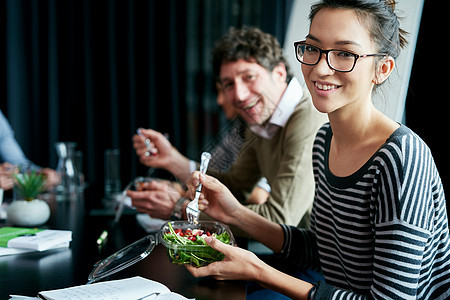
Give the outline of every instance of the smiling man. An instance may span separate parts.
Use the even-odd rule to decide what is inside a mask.
[[[221,85],[226,101],[235,107],[238,113],[248,126],[246,142],[241,148],[238,157],[226,172],[208,168],[208,174],[216,177],[226,185],[241,202],[254,211],[272,221],[303,227],[309,226],[309,214],[314,196],[314,182],[312,166],[312,148],[314,139],[318,130],[326,121],[326,116],[314,109],[309,92],[303,89],[297,79],[292,76],[279,44],[275,37],[256,28],[232,29],[217,42],[213,51],[213,69],[217,82]],[[161,134],[151,130],[141,130],[151,141],[157,152],[154,156],[146,156],[143,139],[136,137],[134,145],[142,163],[146,165],[166,169],[184,182],[190,174],[189,167],[192,163],[175,149]],[[268,200],[261,204],[255,204],[247,202],[250,193],[261,177],[266,177],[271,190]],[[183,211],[186,204],[177,206]]]
[[[219,172],[212,169],[207,172],[216,177],[227,186],[239,200],[245,203],[246,192],[262,177],[266,177],[272,190],[265,204],[248,204],[248,207],[270,220],[278,222],[286,222],[304,227],[309,224],[309,213],[314,195],[314,181],[312,167],[312,147],[314,138],[320,126],[326,121],[326,117],[314,109],[308,91],[303,89],[297,79],[293,77],[276,38],[256,28],[232,29],[216,43],[213,53],[213,68],[216,79],[222,86],[226,101],[231,102],[250,128],[247,144],[242,148],[239,156],[227,172]]]

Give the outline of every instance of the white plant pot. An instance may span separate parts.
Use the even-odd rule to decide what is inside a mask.
[[[13,201],[7,208],[7,217],[9,221],[15,225],[28,227],[37,226],[41,225],[47,222],[50,216],[50,210],[49,205],[45,201],[38,199],[31,200],[33,201],[17,200]]]

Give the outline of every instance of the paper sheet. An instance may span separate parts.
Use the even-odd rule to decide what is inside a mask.
[[[153,299],[187,299],[184,297],[175,293],[171,293],[169,289],[161,283],[138,276],[130,278],[96,283],[88,285],[85,285],[50,291],[44,291],[39,294],[46,299],[53,300],[76,300],[83,299],[110,300]]]

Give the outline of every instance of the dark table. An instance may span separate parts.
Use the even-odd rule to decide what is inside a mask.
[[[52,212],[49,222],[40,228],[72,230],[74,238],[69,249],[53,250],[6,256],[0,256],[0,300],[5,299],[11,294],[34,296],[41,291],[86,284],[89,275],[95,263],[127,245],[143,237],[148,234],[137,224],[134,214],[123,215],[119,224],[112,225],[113,215],[106,213],[102,215],[94,214],[84,205],[90,200],[88,196],[84,196],[68,201],[56,201],[53,196],[48,196],[45,200],[49,203]],[[219,281],[209,278],[195,278],[183,267],[172,264],[167,257],[165,248],[159,244],[147,258],[126,269],[111,276],[105,280],[121,279],[137,275],[163,283],[171,290],[189,298],[204,299],[245,299],[246,291],[246,283],[242,281]],[[108,239],[104,246],[99,248],[96,242],[103,230],[108,230],[109,234]],[[4,221],[0,222],[0,227],[11,225]]]

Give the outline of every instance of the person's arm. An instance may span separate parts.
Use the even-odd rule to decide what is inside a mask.
[[[0,112],[0,161],[9,163],[17,166],[22,165],[34,165],[26,157],[22,150],[20,146],[14,137],[14,133],[9,123],[1,111]]]
[[[204,239],[211,247],[223,253],[226,258],[222,261],[216,262],[204,267],[198,268],[186,266],[193,276],[198,277],[211,276],[219,280],[245,280],[254,281],[258,283],[262,286],[279,292],[293,299],[308,299],[308,295],[313,285],[281,272],[261,261],[254,253],[240,248],[225,244],[212,237]]]
[[[269,220],[249,209],[240,203],[227,188],[219,181],[215,178],[207,175],[200,175],[200,172],[196,171],[188,182],[187,182],[192,195],[198,183],[199,174],[203,185],[199,203],[199,208],[205,213],[211,217],[226,224],[233,225],[242,230],[271,249],[276,252],[280,252],[283,246],[284,238],[283,228],[280,225]]]
[[[271,190],[270,186],[267,181],[267,179],[263,177],[264,178],[261,178],[257,184],[253,189],[250,195],[247,199],[246,204],[258,204],[260,205],[265,203],[269,197],[270,195]]]
[[[372,293],[382,298],[395,296],[408,297],[416,293],[418,279],[420,274],[421,260],[412,257],[422,257],[429,234],[423,229],[399,220],[396,222],[378,223],[376,230],[374,267]],[[281,225],[271,222],[240,204],[225,187],[216,179],[206,175],[199,175],[204,189],[198,206],[206,213],[222,222],[235,225],[276,252],[282,251],[286,258],[291,259],[298,255],[300,261],[310,260],[304,252],[294,251],[301,247],[310,248],[311,244],[315,244],[315,240],[307,240],[312,237],[310,231]],[[275,270],[257,259],[251,252],[224,244],[214,239],[208,239],[207,243],[212,247],[225,254],[225,259],[202,268],[187,268],[195,276],[212,276],[220,280],[237,279],[256,281],[263,286],[269,288],[296,299],[307,299],[308,295],[313,299],[328,299],[336,295],[352,297],[358,296],[367,297],[356,292],[338,288],[326,282],[321,281],[314,286]],[[188,184],[190,189],[198,182],[194,180]],[[197,171],[192,177],[199,176]],[[404,253],[400,257],[397,253]],[[397,274],[402,274],[401,279]],[[286,240],[287,235],[291,237]]]
[[[284,228],[280,225],[264,218],[241,204],[223,184],[213,177],[195,172],[187,183],[191,194],[200,181],[203,185],[199,203],[199,208],[210,216],[217,220],[240,228],[251,236],[276,252],[280,252],[282,248],[286,248]],[[220,280],[252,280],[267,288],[272,289],[295,299],[306,299],[313,285],[285,274],[275,269],[258,259],[254,253],[233,246],[227,245],[213,238],[207,238],[206,242],[213,248],[225,254],[225,259],[202,268],[186,267],[195,277],[210,276]]]

